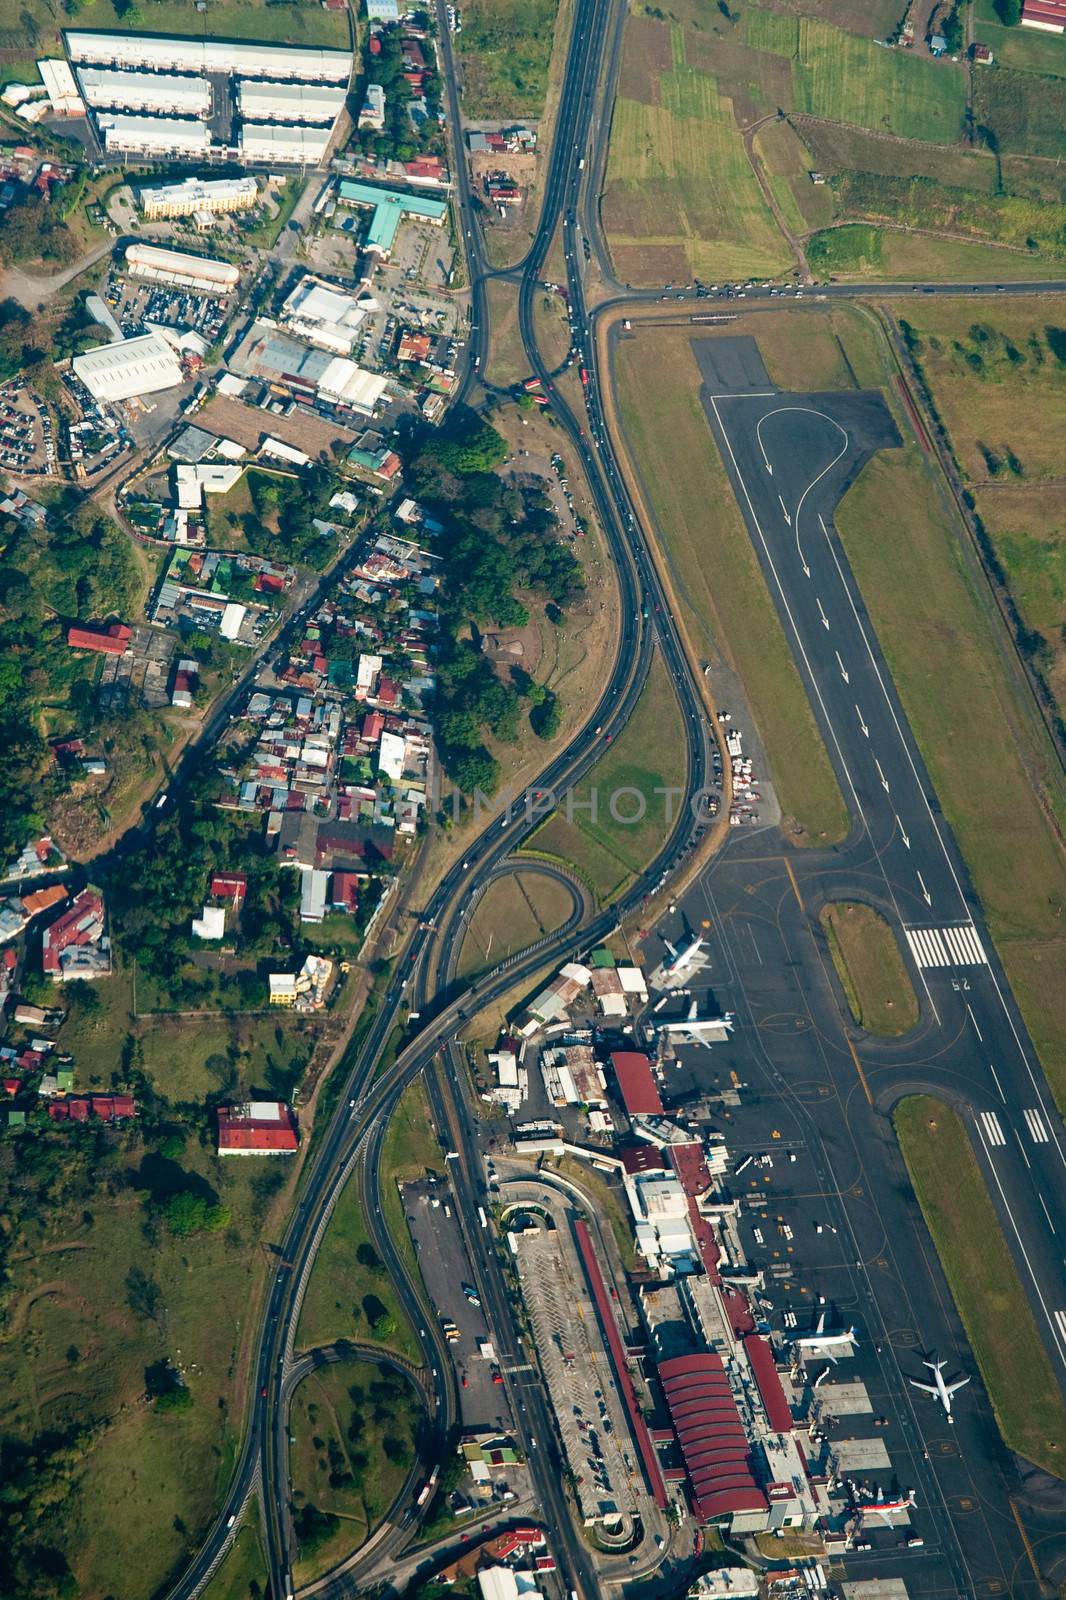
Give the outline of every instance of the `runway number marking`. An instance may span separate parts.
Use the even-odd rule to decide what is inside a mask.
[[[987,1141],[990,1145],[1000,1147],[1006,1145],[1006,1136],[996,1114],[992,1112],[980,1112],[980,1118]]]
[[[1048,1129],[1039,1111],[1034,1108],[1024,1109],[1024,1116],[1027,1127],[1034,1143],[1045,1143],[1049,1141],[1049,1134]]]
[[[988,959],[973,923],[936,928],[909,927],[904,929],[911,953],[920,968],[986,965]]]

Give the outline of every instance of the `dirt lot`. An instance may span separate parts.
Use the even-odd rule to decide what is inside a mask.
[[[209,431],[235,440],[251,451],[257,450],[264,437],[273,436],[315,457],[324,452],[329,452],[336,443],[351,444],[356,436],[350,430],[315,416],[297,413],[287,419],[244,404],[240,401],[216,395],[197,417],[197,425]]]
[[[528,190],[536,173],[537,158],[534,154],[499,152],[478,152],[469,156],[473,181],[480,189],[485,178],[492,174],[503,172],[518,186]]]

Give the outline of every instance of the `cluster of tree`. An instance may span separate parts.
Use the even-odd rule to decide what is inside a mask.
[[[182,1190],[170,1197],[162,1206],[162,1214],[169,1232],[176,1237],[184,1237],[201,1232],[217,1232],[227,1226],[230,1220],[230,1212],[225,1206],[209,1200],[205,1195],[189,1190]]]
[[[539,736],[549,738],[558,730],[560,711],[556,698],[520,671],[505,682],[480,650],[481,627],[522,627],[530,615],[519,594],[534,595],[547,602],[556,617],[582,590],[584,580],[570,547],[560,538],[549,500],[542,492],[509,484],[495,471],[506,460],[507,446],[496,430],[472,413],[461,413],[440,433],[422,436],[408,465],[407,479],[413,492],[444,528],[436,544],[444,560],[444,603],[439,654],[436,724],[442,759],[451,778],[463,792],[491,791],[498,780],[498,765],[485,744],[485,732],[506,743],[517,739],[523,703],[529,703],[531,722]]]
[[[15,300],[9,299],[0,303],[0,380],[5,380],[21,372],[26,372],[46,360],[47,339],[42,332],[36,319]]]
[[[998,19],[1004,26],[1013,26],[1020,23],[1022,14],[1022,0],[993,0],[993,5]]]
[[[73,714],[76,732],[87,734],[97,727],[90,674],[92,662],[67,648],[64,629],[71,620],[87,621],[127,615],[137,589],[136,570],[127,540],[96,504],[67,489],[52,509],[45,530],[24,528],[15,518],[0,515],[0,855],[6,857],[44,824],[47,803],[70,782],[59,769],[46,767],[46,750],[38,730],[39,712],[44,702],[65,704]]]
[[[60,210],[42,197],[35,195],[18,202],[7,210],[0,236],[0,260],[6,265],[17,262],[30,262],[40,260],[62,266],[71,264],[78,258],[81,248],[76,235],[62,219]]]
[[[241,526],[249,548],[258,553],[276,557],[280,553],[290,562],[321,570],[335,552],[335,540],[314,526],[327,494],[333,488],[333,477],[326,467],[316,463],[304,471],[300,478],[289,478],[261,472],[248,474],[248,484],[256,514],[255,519],[230,513],[228,519],[234,526]]]
[[[407,161],[438,146],[440,141],[440,90],[437,78],[431,67],[432,56],[426,51],[426,73],[423,90],[427,114],[425,120],[417,129],[408,113],[414,92],[405,78],[402,50],[403,28],[399,25],[389,25],[367,36],[363,64],[364,72],[360,82],[360,98],[368,82],[379,83],[385,94],[384,127],[380,130],[365,128],[357,131],[356,138],[364,154],[385,159]],[[377,42],[378,50],[375,55],[370,48],[371,38]],[[360,108],[361,101],[352,107],[356,117]]]
[[[309,1560],[340,1528],[340,1519],[336,1514],[323,1511],[309,1501],[294,1510],[293,1527],[302,1557]]]
[[[145,1391],[156,1413],[182,1413],[190,1410],[193,1404],[193,1397],[182,1376],[167,1357],[153,1363],[145,1369]]]
[[[26,1600],[66,1600],[78,1590],[65,1556],[53,1542],[58,1516],[69,1497],[74,1481],[85,1464],[92,1440],[92,1430],[84,1425],[64,1433],[44,1432],[29,1442],[0,1437],[0,1593]]]

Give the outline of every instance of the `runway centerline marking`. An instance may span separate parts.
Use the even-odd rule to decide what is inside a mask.
[[[870,828],[852,776],[810,660],[762,527],[754,507],[746,481],[737,461],[728,432],[725,428],[714,396],[708,395],[715,419],[746,502],[750,516],[794,637],[802,661],[828,729],[859,818],[866,832],[870,836]],[[901,926],[903,918],[895,891],[883,867],[879,862],[883,881]],[[923,974],[922,982],[935,1022],[940,1026],[940,1016]],[[824,521],[818,516],[824,530]]]

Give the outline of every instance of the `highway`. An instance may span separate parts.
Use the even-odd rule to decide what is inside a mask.
[[[507,1355],[519,1354],[492,1239],[473,1222],[485,1180],[449,1044],[468,1015],[562,955],[592,946],[642,903],[691,851],[698,828],[685,809],[655,861],[619,904],[577,930],[571,925],[463,989],[453,977],[468,908],[561,791],[583,778],[630,716],[658,648],[677,687],[686,729],[686,781],[689,794],[706,786],[711,735],[702,700],[604,428],[592,324],[583,293],[584,239],[600,260],[594,178],[602,170],[607,122],[599,89],[616,71],[623,9],[616,0],[578,0],[537,234],[518,276],[520,328],[531,367],[551,394],[553,414],[580,458],[616,567],[622,597],[620,634],[600,700],[568,747],[549,764],[530,792],[544,796],[494,818],[436,890],[397,965],[370,1030],[345,1066],[346,1086],[306,1170],[265,1305],[245,1439],[230,1491],[195,1561],[171,1592],[182,1600],[196,1596],[228,1546],[227,1519],[262,1485],[271,1594],[281,1600],[293,1590],[286,1429],[302,1293],[333,1205],[351,1173],[361,1186],[374,1237],[420,1339],[436,1441],[443,1442],[457,1415],[454,1379],[441,1334],[382,1224],[378,1194],[381,1142],[389,1113],[406,1084],[426,1070],[433,1117],[454,1138],[456,1203],[494,1339]],[[975,1105],[996,1117],[1005,1141],[984,1152],[1026,1250],[1043,1225],[1032,1206],[1043,1196],[1052,1217],[1066,1219],[1066,1168],[1039,1071],[998,968],[953,842],[948,836],[832,529],[832,508],[884,419],[833,414],[802,396],[804,451],[792,448],[793,428],[780,425],[781,396],[725,382],[712,419],[752,530],[842,777],[856,825],[850,843],[907,929],[971,928],[986,957],[965,974],[970,990],[955,989],[958,970],[923,965],[919,976],[929,1017],[952,1038]],[[587,419],[579,419],[552,383],[537,345],[532,311],[550,241],[562,219],[574,340],[590,373]],[[525,1390],[516,1399],[516,1418],[567,1587],[586,1597],[598,1592],[589,1554],[566,1512],[544,1399]],[[471,340],[459,400],[473,395],[487,355],[486,260],[465,160],[456,152],[457,201],[471,281]],[[417,1513],[399,1506],[366,1558],[365,1571],[396,1554],[411,1537]],[[1054,1272],[1049,1249],[1033,1261],[1032,1285],[1051,1285],[1044,1328],[1055,1353],[1054,1313],[1066,1306],[1066,1284]],[[375,1076],[385,1045],[406,1008],[420,1013],[419,1030],[390,1066]],[[459,143],[459,102],[446,19],[436,7],[451,122]],[[365,1570],[358,1559],[328,1592],[355,1593]],[[1013,1106],[1037,1111],[1050,1135],[1037,1142],[1030,1121],[1017,1122]],[[820,463],[816,483],[801,462],[804,455]],[[861,286],[838,285],[826,294],[860,294]],[[967,1568],[956,1550],[952,1565],[963,1580]]]

